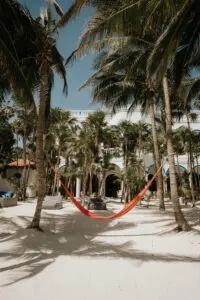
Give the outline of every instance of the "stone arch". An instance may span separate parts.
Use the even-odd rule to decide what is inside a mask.
[[[196,174],[200,175],[200,165],[198,164],[199,165],[195,165],[193,169],[193,172],[198,173]]]
[[[195,187],[199,189],[200,187],[200,165],[198,164],[199,165],[195,165],[192,170],[192,176]]]
[[[110,166],[110,170],[106,172],[105,181],[107,177],[111,175],[116,175],[116,176],[121,178],[122,173],[120,167],[115,164],[111,164]]]
[[[122,173],[120,167],[114,164],[112,164],[111,163],[110,168],[109,172],[108,170],[104,179],[104,192],[105,196],[112,197],[116,198],[118,193],[121,189],[121,177]]]
[[[175,167],[175,172],[180,176],[184,175],[185,174],[189,174],[189,172],[186,167],[183,167],[185,166],[178,164],[180,165],[176,164]],[[165,171],[165,175],[168,176],[169,174],[169,168]]]
[[[180,164],[176,164],[175,167],[175,171],[176,173],[178,186],[182,186],[186,184],[189,184],[189,172],[186,167]],[[170,191],[170,186],[169,169],[169,165],[167,164],[163,169],[163,175],[165,178],[165,190],[168,194]]]

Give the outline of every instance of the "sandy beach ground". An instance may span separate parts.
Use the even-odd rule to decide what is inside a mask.
[[[34,200],[26,203],[21,203],[16,207],[0,209],[0,300],[62,300],[66,299],[75,300],[106,300],[110,299],[121,300],[129,299],[142,300],[195,300],[200,298],[200,208],[183,208],[184,214],[193,226],[193,231],[186,233],[174,233],[175,224],[173,216],[168,203],[166,212],[159,212],[156,207],[156,202],[152,202],[149,209],[143,206],[138,206],[127,215],[117,220],[109,221],[100,221],[92,220],[84,216],[69,202],[65,202],[63,210],[44,210],[42,214],[42,225],[44,233],[26,229],[33,215],[35,207]],[[108,206],[108,212],[100,213],[106,215],[121,209],[122,205],[112,200]]]

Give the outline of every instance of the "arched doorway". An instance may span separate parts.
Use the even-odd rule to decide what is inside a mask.
[[[92,192],[94,193],[98,193],[99,183],[99,181],[97,175],[93,175],[92,180]]]
[[[117,198],[118,194],[118,192],[119,192],[121,188],[121,184],[120,180],[118,176],[114,174],[109,174],[111,175],[107,176],[105,184],[105,196],[111,198]]]
[[[107,171],[104,181],[104,193],[106,197],[117,198],[118,196],[118,194],[121,189],[121,170],[119,166],[115,164],[111,164],[109,168],[109,171]]]
[[[175,171],[177,179],[178,185],[184,184],[188,179],[189,172],[188,171],[184,166],[180,165],[175,165]],[[169,176],[169,170],[168,168],[165,172],[165,175],[168,176]]]
[[[189,173],[187,169],[184,166],[176,164],[175,166],[175,170],[177,182],[178,188],[180,193],[182,190],[182,188],[189,186]],[[166,192],[169,193],[170,193],[170,182],[169,169],[169,165],[167,169],[166,168],[164,174],[166,185]]]
[[[200,165],[196,165],[196,167],[195,165],[192,171],[192,175],[193,181],[195,187],[199,194],[200,186]]]

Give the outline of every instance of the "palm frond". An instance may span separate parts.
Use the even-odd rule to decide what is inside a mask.
[[[67,96],[68,90],[66,76],[66,71],[63,61],[64,63],[64,60],[62,56],[60,54],[58,50],[54,45],[52,48],[53,67],[57,73],[63,80],[64,84],[63,89],[63,91]]]
[[[60,17],[64,17],[64,13],[62,9],[58,3],[56,2],[58,1],[54,1],[54,4],[53,2],[56,11],[57,13]]]
[[[83,8],[86,4],[87,1],[85,0],[75,0],[71,7],[70,7],[66,13],[63,14],[61,19],[58,23],[56,27],[56,29],[66,26],[67,24],[78,16]]]
[[[77,49],[73,51],[71,55],[68,58],[66,62],[66,64],[72,63],[78,60],[89,53],[98,53],[106,49],[111,49],[114,51],[122,47],[134,39],[130,36],[125,36],[127,37],[113,37],[105,38],[101,40],[98,40],[94,42],[89,42],[84,44],[84,43],[79,45]]]
[[[193,3],[189,0],[186,0],[181,8],[177,14],[173,19],[169,25],[157,41],[153,50],[148,60],[147,69],[147,75],[149,79],[153,75],[159,71],[161,74],[161,79],[169,67],[170,61],[175,57],[178,47],[180,43],[180,37],[186,26],[187,22],[188,14],[188,9],[189,11]]]
[[[131,35],[140,36],[141,26],[141,21],[138,15],[141,15],[141,0],[137,1],[133,0],[131,1],[125,1],[123,5],[118,5],[111,10],[105,10],[102,12],[98,12],[94,17],[90,19],[88,23],[86,32],[82,35],[81,39],[81,43],[92,42],[90,41],[100,40],[103,38],[115,35],[122,36],[127,36]],[[127,26],[130,22],[131,26]]]
[[[47,119],[50,113],[51,105],[51,95],[54,84],[54,75],[52,71],[50,71],[48,75],[48,82],[46,92],[46,104],[45,108],[46,108],[45,114],[45,118]]]
[[[22,71],[18,62],[8,46],[6,45],[4,40],[0,37],[0,44],[1,52],[4,56],[6,60],[7,61],[4,61],[9,71],[12,88],[14,89],[17,94],[21,94],[21,91],[23,91],[25,99],[26,99],[28,103],[30,103],[34,102],[33,96],[31,90],[28,85],[25,76]]]
[[[199,98],[200,96],[200,78],[196,79],[195,79],[191,85],[189,87],[188,91],[186,95],[187,96],[185,102],[186,100],[186,103],[190,105],[190,109],[191,107],[191,103],[193,103],[195,99],[195,98]]]

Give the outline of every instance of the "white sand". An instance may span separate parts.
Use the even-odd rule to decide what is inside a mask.
[[[137,207],[132,212],[120,219],[112,221],[94,221],[83,216],[70,203],[66,203],[61,211],[43,211],[42,225],[46,233],[42,233],[24,229],[31,219],[35,207],[34,203],[25,203],[17,207],[0,209],[0,300],[62,300],[66,299],[75,300],[106,300],[110,299],[121,300],[129,299],[142,300],[146,299],[151,300],[194,300],[200,298],[200,209],[184,209],[186,216],[194,226],[194,231],[187,233],[176,233],[172,231],[175,225],[171,212],[160,213],[154,208]],[[121,205],[111,204],[110,209],[120,209]]]

